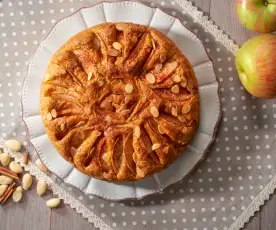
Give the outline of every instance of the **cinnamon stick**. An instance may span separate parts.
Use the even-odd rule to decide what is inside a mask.
[[[29,156],[28,152],[25,152],[24,155],[23,163],[26,165],[27,165],[29,160]]]
[[[5,193],[4,194],[0,199],[0,203],[1,205],[5,203],[10,197],[13,193],[15,188],[16,184],[14,181],[13,184],[9,186]]]
[[[5,168],[0,166],[0,174],[4,175],[5,176],[9,177],[13,179],[18,180],[20,179],[17,174],[8,169]]]

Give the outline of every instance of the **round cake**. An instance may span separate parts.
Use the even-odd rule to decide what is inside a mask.
[[[197,82],[192,66],[187,59],[170,39],[160,32],[150,27],[129,23],[105,23],[87,29],[70,38],[53,56],[48,67],[41,86],[40,105],[41,114],[48,136],[59,153],[76,168],[85,174],[98,179],[110,181],[128,181],[137,180],[153,174],[162,170],[172,163],[183,151],[195,133],[199,120],[199,98]]]

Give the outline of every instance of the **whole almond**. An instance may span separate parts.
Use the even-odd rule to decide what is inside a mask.
[[[45,193],[48,187],[47,183],[43,180],[39,180],[37,184],[37,189],[36,187],[37,193],[40,197],[41,196]]]
[[[22,179],[22,186],[24,190],[28,190],[31,186],[33,181],[32,176],[29,174],[25,174]]]
[[[14,161],[12,161],[9,165],[10,170],[16,173],[22,173],[23,171],[22,167],[16,162]]]
[[[10,162],[10,155],[8,153],[4,153],[0,155],[0,160],[3,166],[8,166]]]
[[[53,198],[49,200],[46,202],[46,205],[50,208],[57,208],[60,204],[60,199],[56,198]]]
[[[23,191],[22,186],[18,186],[13,193],[12,197],[14,202],[18,202],[22,199],[23,193]]]
[[[1,175],[0,178],[0,185],[8,185],[12,183],[13,181],[13,179],[6,176]]]
[[[43,162],[39,159],[37,159],[36,162],[36,164],[40,170],[46,173],[47,171],[48,173],[48,169],[44,163],[41,163]]]
[[[21,146],[22,146],[20,142],[16,140],[7,140],[5,143],[6,147],[10,149],[11,151],[18,152],[21,150]]]
[[[6,191],[8,187],[8,185],[0,185],[0,197],[3,196]]]

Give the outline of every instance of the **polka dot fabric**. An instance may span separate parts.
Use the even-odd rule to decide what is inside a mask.
[[[249,95],[241,85],[238,79],[234,64],[234,56],[229,52],[189,16],[174,1],[153,1],[143,2],[148,5],[160,7],[167,13],[177,17],[203,41],[210,56],[214,62],[216,74],[219,81],[223,116],[216,139],[206,158],[195,170],[190,176],[179,183],[171,186],[160,194],[150,196],[140,200],[129,200],[117,202],[104,200],[92,195],[85,195],[76,189],[67,185],[58,179],[57,182],[71,194],[108,224],[112,229],[124,229],[197,230],[225,230],[230,228],[246,210],[252,202],[257,202],[260,195],[275,175],[276,163],[275,149],[276,109],[276,103],[272,100],[259,100]],[[77,0],[44,0],[34,1],[29,0],[25,1],[0,1],[0,45],[3,55],[0,56],[1,65],[0,86],[0,136],[5,139],[15,137],[22,141],[31,154],[36,154],[28,142],[28,132],[21,118],[20,92],[28,62],[34,52],[39,41],[44,37],[55,22],[82,7],[88,5],[87,1]],[[90,0],[89,4],[94,4],[99,1]]]

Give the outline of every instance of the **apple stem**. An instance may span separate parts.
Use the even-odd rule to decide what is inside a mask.
[[[266,0],[264,2],[265,6],[268,6],[268,1]]]

